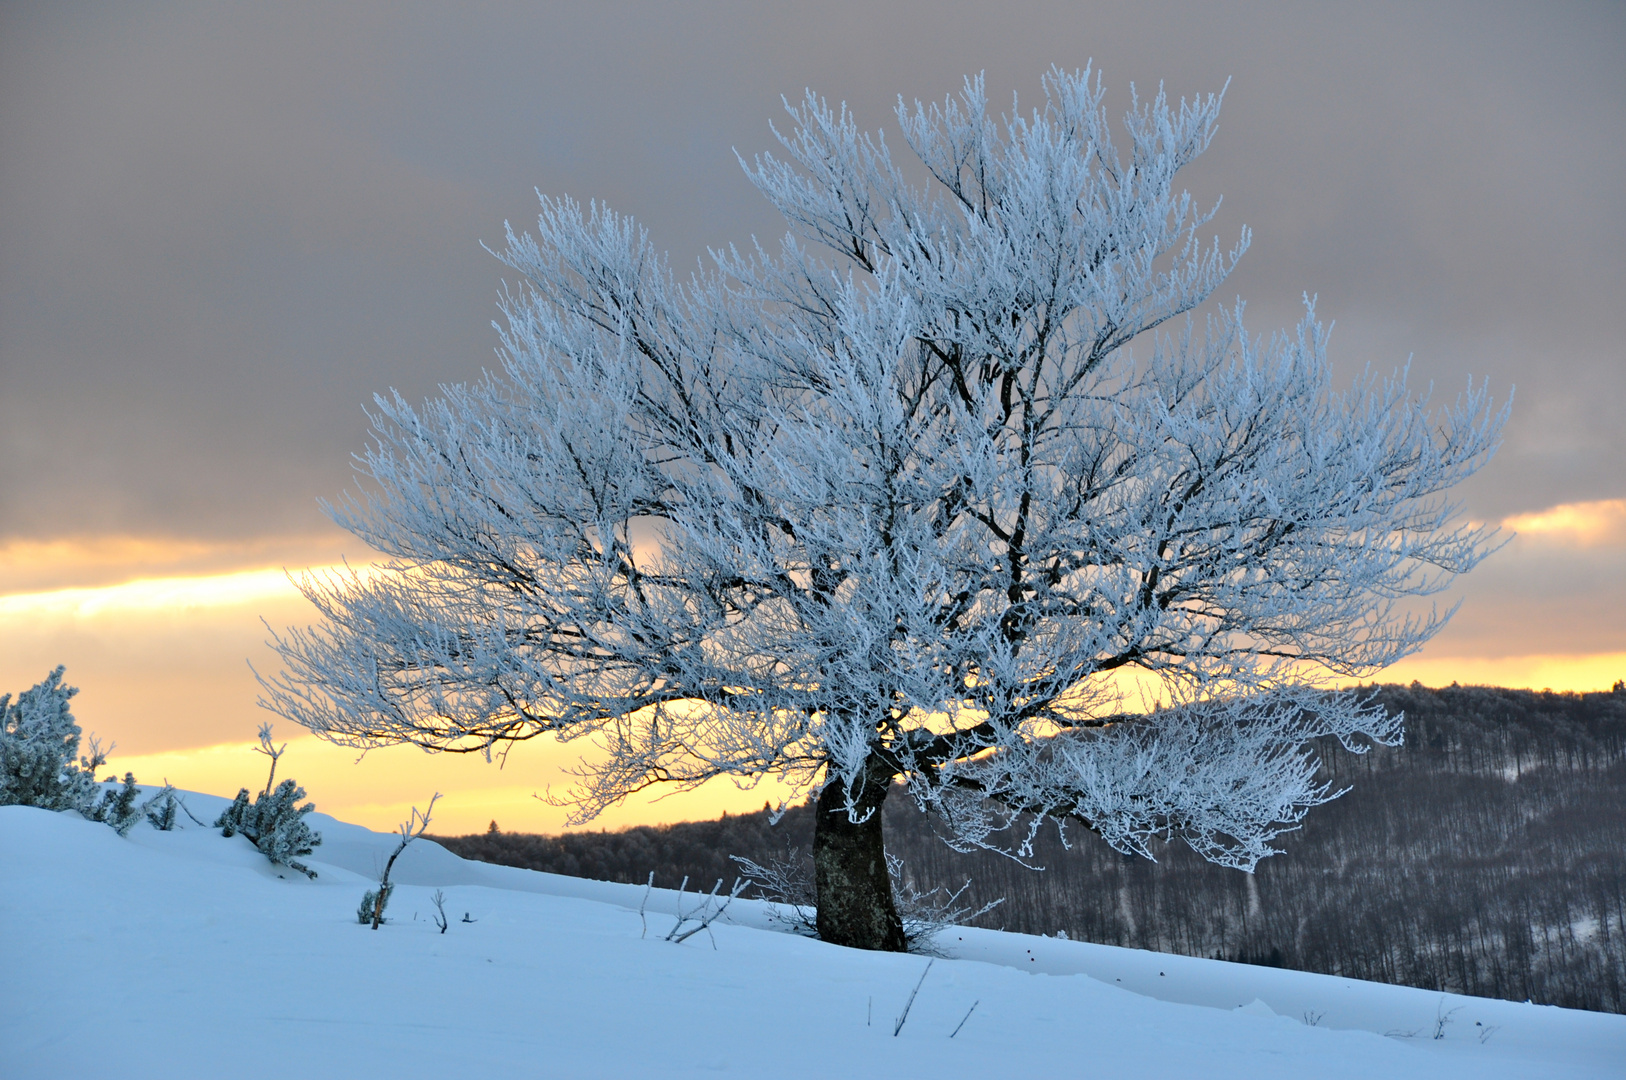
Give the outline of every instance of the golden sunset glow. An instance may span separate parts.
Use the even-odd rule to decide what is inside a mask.
[[[390,829],[438,790],[435,829],[446,834],[484,830],[492,819],[515,831],[562,831],[567,811],[532,797],[573,783],[567,772],[590,748],[584,741],[565,746],[544,738],[515,746],[503,764],[487,763],[478,754],[431,754],[406,746],[360,753],[328,744],[257,708],[258,687],[249,665],[274,672],[279,661],[265,645],[265,621],[277,628],[308,624],[314,614],[282,569],[259,568],[228,573],[139,579],[118,584],[0,595],[0,693],[26,690],[61,662],[68,682],[81,690],[71,705],[82,729],[116,745],[107,770],[134,773],[140,781],[229,795],[244,785],[254,790],[264,783],[266,759],[251,750],[258,725],[270,719],[288,750],[278,776],[298,779],[321,811],[376,829]],[[771,783],[746,792],[724,779],[691,793],[650,792],[611,810],[587,827],[598,828],[712,818],[721,813],[760,809],[765,799],[780,800],[784,791]],[[312,567],[313,572],[343,569],[342,564]]]
[[[296,778],[322,813],[379,830],[391,830],[438,791],[433,831],[446,835],[484,832],[493,819],[507,831],[565,832],[568,809],[545,802],[538,795],[561,794],[575,783],[569,771],[588,748],[583,742],[564,747],[544,738],[513,747],[506,762],[487,763],[480,754],[430,754],[412,747],[392,747],[361,754],[302,733],[299,737],[276,739],[288,748],[278,764],[277,779]],[[268,761],[248,742],[139,755],[117,755],[109,767],[133,771],[142,782],[168,781],[180,788],[232,796],[240,786],[258,790],[266,781]],[[687,794],[657,789],[631,798],[582,827],[594,830],[715,818],[722,814],[760,810],[766,800],[781,801],[786,789],[769,782],[745,791],[724,779]],[[286,722],[275,729],[279,735],[293,735]]]
[[[359,546],[353,538],[335,529],[318,534],[237,541],[203,541],[179,537],[126,536],[122,535],[65,537],[48,540],[14,540],[0,545],[0,596],[122,584],[137,580],[202,577],[285,566],[298,567],[334,562]]]
[[[1563,504],[1535,513],[1512,516],[1502,522],[1503,527],[1527,537],[1560,540],[1584,546],[1626,546],[1626,498]]]
[[[62,618],[89,619],[206,608],[215,608],[286,599],[292,588],[284,570],[264,569],[216,575],[141,579],[111,586],[75,588],[0,596],[0,618]]]
[[[1626,679],[1626,651],[1585,655],[1521,655],[1494,657],[1429,656],[1426,649],[1423,654],[1405,659],[1384,670],[1374,681],[1389,683],[1408,683],[1415,681],[1436,688],[1454,683],[1561,692],[1589,692],[1609,689],[1618,680]]]
[[[171,566],[211,555],[220,545],[182,539],[116,536],[47,539],[45,540],[14,540],[0,546],[0,583],[7,592],[26,588],[31,583],[64,569],[81,574],[102,570],[112,574],[127,574],[134,568]]]
[[[118,538],[12,544],[0,550],[0,692],[25,690],[61,662],[80,693],[72,705],[83,729],[117,745],[109,767],[141,779],[225,795],[264,784],[265,759],[250,750],[258,724],[271,719],[289,748],[278,775],[298,779],[321,811],[376,828],[390,828],[438,790],[436,829],[448,833],[483,830],[492,819],[513,831],[560,831],[567,812],[532,796],[571,785],[567,772],[590,747],[541,739],[515,746],[502,767],[474,755],[430,754],[405,746],[359,754],[324,742],[257,708],[258,688],[249,664],[268,674],[278,666],[261,620],[276,628],[309,624],[314,614],[282,569],[265,564],[263,552],[326,555],[286,566],[341,569],[342,544],[332,537],[260,544],[224,545]],[[1467,583],[1482,582],[1483,594],[1472,594],[1449,631],[1425,650],[1364,681],[1479,684],[1553,691],[1596,691],[1626,677],[1626,651],[1564,650],[1550,646],[1573,612],[1560,596],[1539,612],[1497,583],[1525,581],[1554,559],[1589,558],[1591,566],[1615,566],[1626,553],[1626,498],[1559,505],[1501,522],[1518,536]],[[699,819],[754,809],[784,796],[777,785],[742,791],[724,779],[688,795],[655,790],[610,811],[588,828]],[[218,572],[179,572],[189,569],[221,567]]]

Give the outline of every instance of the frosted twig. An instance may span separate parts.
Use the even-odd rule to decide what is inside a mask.
[[[954,1038],[977,1006],[980,1002],[980,998],[974,1002],[965,1015],[950,1035],[949,1038]]]
[[[203,827],[208,827],[191,812],[183,797],[178,797],[178,801],[189,818],[196,824]]]
[[[257,752],[264,754],[270,758],[270,771],[264,793],[268,796],[272,788],[278,760],[286,750],[287,742],[280,747],[274,746],[272,736],[272,725],[269,721],[260,725],[258,734],[259,740],[259,746],[252,748]]]
[[[896,1020],[893,1035],[897,1037],[905,1024],[914,1000],[926,977],[936,960],[929,960],[919,980],[909,996],[902,1012]]]
[[[745,879],[738,878],[720,906],[712,909],[722,884],[722,879],[718,879],[710,893],[705,896],[698,907],[688,912],[683,911],[682,901],[688,878],[685,876],[679,892],[676,923],[665,940],[680,944],[702,930],[707,931],[715,950],[716,946],[715,938],[710,931],[711,924],[722,915],[747,884]],[[682,929],[689,921],[697,924],[687,930]]]
[[[1464,1006],[1459,1006],[1448,1011],[1445,1010],[1446,996],[1442,995],[1437,1007],[1437,1013],[1434,1025],[1432,1039],[1437,1040],[1444,1040],[1444,1032],[1447,1025],[1452,1022],[1455,1013],[1461,1011]]]
[[[422,836],[430,823],[433,807],[441,795],[436,791],[422,813],[413,805],[408,821],[399,826],[400,841],[390,855],[381,876],[379,888],[374,895],[372,909],[371,928],[376,930],[383,921],[383,912],[392,888],[389,878],[394,863],[412,841]]]

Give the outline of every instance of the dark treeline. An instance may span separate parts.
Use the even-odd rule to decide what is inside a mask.
[[[1279,840],[1286,853],[1265,861],[1253,876],[1206,863],[1176,841],[1157,851],[1158,862],[1118,855],[1093,835],[1072,831],[1068,850],[1049,831],[1037,848],[1038,873],[994,854],[958,854],[942,844],[905,796],[887,800],[886,842],[918,884],[958,886],[969,877],[972,906],[1003,896],[1006,902],[981,920],[985,925],[1145,949],[1253,962],[1453,992],[1626,1013],[1626,690],[1580,695],[1463,687],[1433,691],[1415,685],[1382,687],[1384,704],[1407,713],[1406,744],[1358,755],[1323,747],[1326,776],[1351,793],[1310,813],[1302,829]],[[811,808],[801,805],[773,825],[766,811],[701,823],[555,836],[494,833],[440,840],[464,857],[600,879],[642,883],[653,869],[658,884],[675,887],[686,874],[693,887],[736,876],[730,853],[762,861],[811,844]]]

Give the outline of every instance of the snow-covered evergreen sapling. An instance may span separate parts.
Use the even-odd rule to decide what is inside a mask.
[[[144,803],[142,809],[150,824],[158,831],[172,831],[178,823],[177,812],[180,807],[175,788],[166,780],[163,788]]]
[[[100,800],[91,809],[80,811],[92,820],[109,825],[121,836],[125,836],[143,815],[141,809],[134,805],[140,792],[132,773],[126,772],[120,787],[102,791]]]
[[[383,915],[394,886],[390,884],[382,884],[377,890],[370,889],[365,892],[357,910],[358,922],[363,925],[371,925],[375,928],[386,920]]]
[[[9,693],[0,697],[0,805],[19,805],[51,810],[81,809],[91,805],[98,794],[93,773],[107,758],[93,737],[90,756],[75,765],[81,731],[72,716],[67,702],[79,691],[61,682],[65,667],[59,666],[42,681],[18,696],[14,704]]]
[[[390,874],[397,859],[412,841],[421,837],[429,824],[434,805],[441,793],[435,792],[423,813],[413,806],[408,821],[401,824],[399,828],[400,841],[390,856],[382,873],[379,888],[365,892],[358,914],[359,921],[369,923],[375,931],[384,920],[384,911],[393,887],[389,879]],[[372,906],[370,920],[367,914],[369,902]]]
[[[307,792],[292,779],[282,781],[269,796],[262,794],[250,803],[248,788],[240,789],[232,804],[214,822],[226,838],[241,833],[274,864],[285,865],[314,879],[318,873],[298,861],[298,857],[310,854],[321,842],[321,835],[311,830],[303,817],[315,810],[314,803],[298,804]]]
[[[73,718],[68,702],[79,691],[61,682],[65,668],[59,665],[51,674],[12,702],[10,693],[0,696],[0,805],[22,805],[57,811],[75,810],[88,819],[109,824],[123,837],[140,817],[133,803],[139,792],[132,774],[126,773],[122,788],[104,792],[94,774],[108,759],[95,736],[89,738],[89,755],[78,756],[81,730]]]
[[[290,778],[271,790],[278,759],[286,749],[286,743],[280,748],[273,746],[271,724],[260,725],[257,752],[266,754],[272,761],[266,787],[250,805],[248,788],[240,789],[231,806],[214,823],[227,838],[241,831],[273,864],[285,865],[314,879],[318,874],[298,861],[296,857],[310,854],[321,842],[321,835],[312,831],[302,818],[315,810],[314,803],[297,804],[307,793]]]

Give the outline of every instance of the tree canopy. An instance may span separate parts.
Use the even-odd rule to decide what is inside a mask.
[[[1335,387],[1311,301],[1298,328],[1262,340],[1246,333],[1241,303],[1195,317],[1248,246],[1204,239],[1210,218],[1174,180],[1213,138],[1220,98],[1134,100],[1115,145],[1098,76],[1051,70],[1039,110],[992,118],[980,78],[940,105],[898,103],[897,124],[911,161],[813,93],[794,106],[777,150],[741,164],[789,229],[779,244],[714,250],[710,264],[680,281],[637,223],[602,206],[544,197],[536,234],[509,233],[500,257],[519,277],[502,295],[501,371],[417,406],[394,393],[376,398],[374,444],[358,459],[362,485],[328,508],[334,519],[389,557],[379,570],[302,580],[324,623],[275,638],[286,671],[265,682],[267,706],[339,744],[487,752],[533,736],[591,737],[600,748],[574,796],[582,820],[648,784],[773,777],[820,793],[821,826],[874,834],[820,869],[820,909],[880,848],[878,805],[895,780],[943,822],[951,844],[1025,854],[1043,821],[1078,821],[1122,851],[1144,853],[1152,835],[1180,835],[1208,859],[1249,869],[1329,791],[1304,743],[1331,734],[1352,749],[1399,739],[1400,719],[1327,681],[1372,673],[1421,646],[1450,614],[1407,608],[1483,558],[1492,532],[1458,520],[1449,489],[1489,459],[1505,415],[1476,384],[1443,408],[1409,392],[1404,371]],[[1132,671],[1155,689],[1143,710],[1119,678]]]

